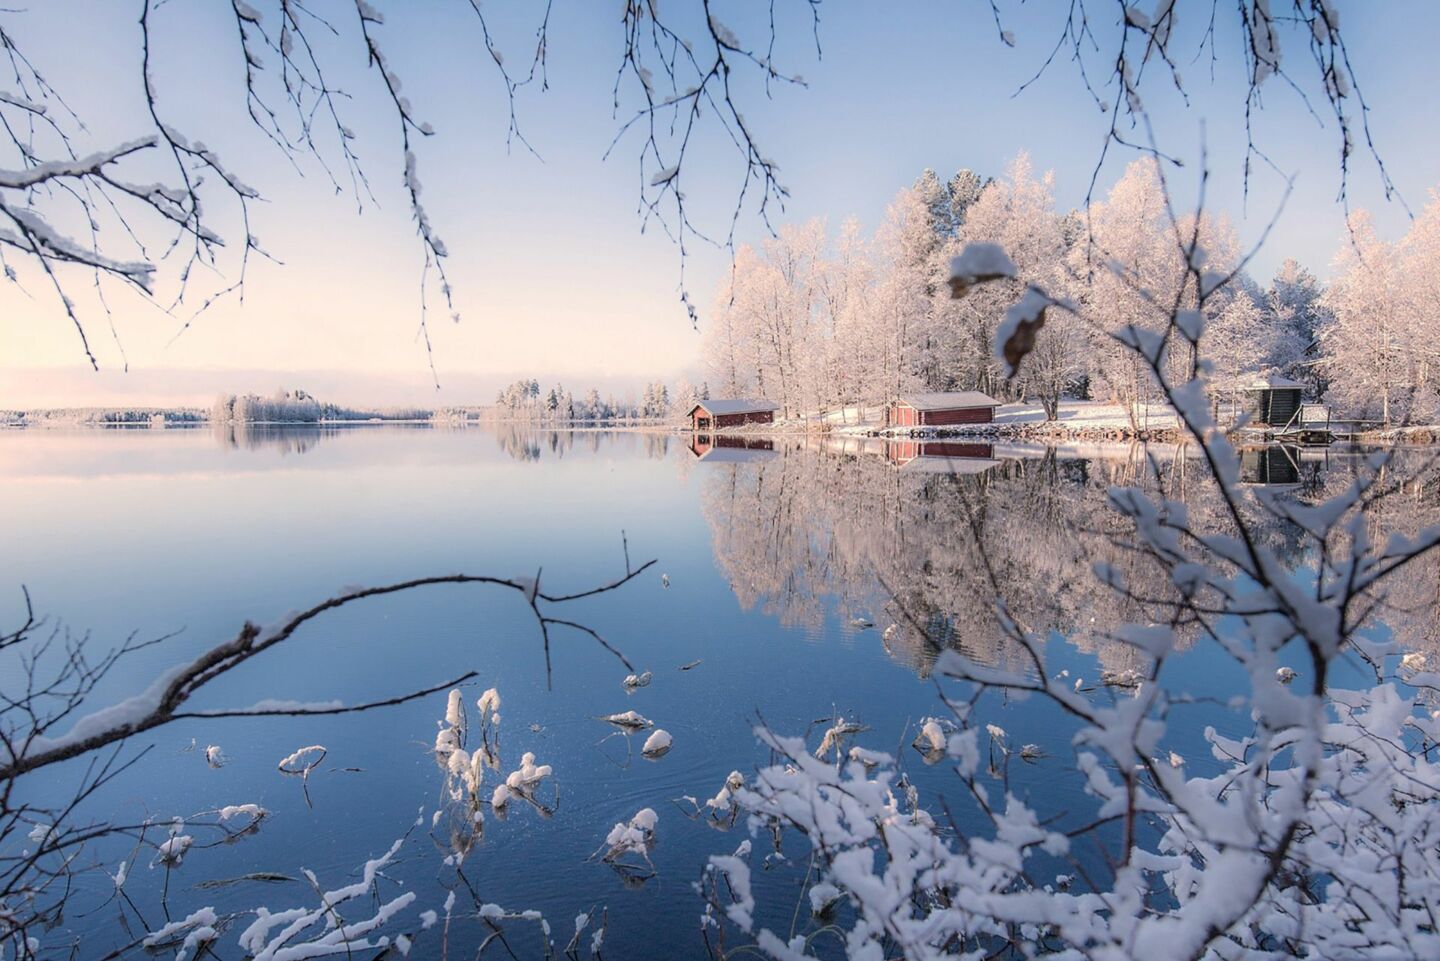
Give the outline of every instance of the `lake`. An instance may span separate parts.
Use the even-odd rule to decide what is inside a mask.
[[[459,572],[539,580],[542,593],[573,593],[606,584],[653,558],[657,563],[618,589],[546,609],[594,630],[652,681],[626,688],[627,668],[585,632],[551,625],[551,683],[536,617],[516,590],[448,584],[352,603],[305,624],[286,642],[206,687],[191,709],[238,709],[269,699],[356,704],[423,689],[473,670],[462,690],[475,747],[478,697],[492,687],[502,696],[498,770],[485,772],[484,800],[527,751],[554,770],[531,804],[514,800],[502,817],[484,803],[478,831],[465,806],[452,802],[434,747],[446,692],[355,715],[182,720],[130,739],[119,757],[142,757],[80,806],[82,817],[150,828],[86,845],[63,918],[40,938],[45,952],[99,958],[204,905],[227,917],[213,951],[221,959],[245,956],[236,941],[260,905],[275,911],[316,902],[305,868],[328,890],[357,881],[362,864],[407,839],[377,885],[382,898],[416,895],[385,932],[406,932],[420,957],[471,957],[495,930],[475,917],[481,903],[544,913],[560,954],[582,913],[594,912],[580,955],[604,913],[604,956],[623,959],[705,957],[696,885],[708,855],[729,854],[751,835],[746,824],[696,815],[735,769],[746,775],[769,758],[752,733],[758,723],[816,744],[837,717],[863,725],[853,743],[897,754],[925,806],[945,799],[966,829],[954,772],[910,747],[923,718],[945,713],[931,666],[946,647],[996,665],[1015,661],[994,619],[992,582],[1029,628],[1050,632],[1046,669],[1098,689],[1141,665],[1135,650],[1108,639],[1107,629],[1146,612],[1097,585],[1090,567],[1107,561],[1143,585],[1147,572],[1105,499],[1112,484],[1162,490],[1203,519],[1216,511],[1201,462],[1183,448],[1113,444],[1054,448],[950,440],[941,445],[830,438],[695,438],[678,434],[535,430],[505,425],[490,428],[356,427],[0,432],[0,633],[24,620],[23,584],[48,624],[99,651],[126,640],[172,637],[125,657],[91,694],[91,709],[140,693],[163,671],[236,634],[247,620],[264,626],[353,586]],[[1010,791],[1063,818],[1091,807],[1072,763],[1071,723],[1047,702],[991,698],[979,708],[1013,746],[1034,745],[1034,757],[1002,759]],[[1205,765],[1204,726],[1241,733],[1245,722],[1223,706],[1239,679],[1201,638],[1190,638],[1174,669],[1205,702],[1173,720],[1164,746]],[[1349,452],[1270,448],[1244,452],[1242,474],[1264,496],[1311,500],[1349,483],[1360,457]],[[783,933],[815,928],[801,899],[807,852],[791,837],[777,856],[764,832],[752,839],[763,923]],[[1386,627],[1412,647],[1436,650],[1434,557],[1393,583]],[[224,805],[266,808],[259,830],[224,844],[202,829],[178,866],[156,858],[174,817],[197,823]],[[1437,514],[1434,475],[1417,453],[1377,512],[1410,528]],[[602,861],[607,833],[647,806],[658,814],[653,850],[626,869]],[[16,801],[43,807],[68,799],[88,762],[74,759],[19,779]],[[539,925],[509,919],[483,956],[543,957]],[[640,756],[648,731],[629,734],[596,718],[634,710],[673,735],[673,749],[655,760]],[[1294,533],[1278,521],[1261,529],[1301,577],[1307,560]],[[277,771],[280,759],[307,745],[324,745],[325,757],[304,779]],[[13,649],[0,664],[7,694],[24,679]],[[30,842],[14,835],[2,840],[11,863]],[[121,898],[110,876],[129,863]],[[443,920],[423,929],[427,909]]]

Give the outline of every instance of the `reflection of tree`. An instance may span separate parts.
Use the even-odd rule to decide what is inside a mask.
[[[523,422],[482,421],[482,428],[493,434],[500,449],[513,459],[525,462],[538,462],[544,457],[563,458],[579,444],[592,454],[599,454],[603,448],[624,448],[650,459],[662,460],[670,456],[672,435],[667,433],[594,430],[550,429]]]
[[[220,446],[250,450],[275,449],[284,454],[302,454],[307,452],[322,440],[332,438],[344,430],[354,428],[341,428],[310,425],[304,426],[285,426],[249,423],[244,421],[212,421],[210,425],[211,432]]]
[[[789,625],[818,629],[828,613],[870,616],[881,630],[894,623],[883,642],[891,655],[924,673],[942,649],[953,648],[995,664],[1011,661],[989,583],[993,577],[1010,615],[1032,630],[1057,631],[1082,650],[1095,652],[1106,670],[1119,672],[1142,666],[1135,650],[1105,634],[1110,625],[1166,620],[1178,591],[1160,568],[1135,551],[1128,522],[1108,506],[1110,489],[1135,486],[1169,499],[1201,528],[1225,533],[1229,524],[1205,479],[1204,463],[1184,449],[1149,445],[1026,449],[985,459],[1000,464],[972,473],[957,459],[954,474],[892,466],[873,442],[828,440],[778,446],[776,457],[759,462],[706,464],[702,500],[718,563],[744,609],[757,608]],[[1404,616],[1406,640],[1437,647],[1432,617],[1415,617],[1414,610],[1434,611],[1440,560],[1426,558],[1391,585],[1389,602]],[[1411,481],[1375,509],[1396,515],[1375,518],[1381,527],[1414,529],[1440,519],[1440,483]],[[1327,466],[1311,458],[1299,460],[1299,482],[1258,494],[1303,501],[1333,493],[1353,477],[1357,459],[1336,455]],[[1279,556],[1297,569],[1306,564],[1295,529],[1265,512],[1258,500],[1249,507],[1256,531]],[[1114,591],[1091,574],[1099,566],[1128,588]],[[1181,641],[1192,641],[1198,632],[1193,625],[1179,624]]]

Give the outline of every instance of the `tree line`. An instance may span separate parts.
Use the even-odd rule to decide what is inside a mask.
[[[1340,243],[1329,288],[1293,259],[1285,260],[1267,286],[1242,271],[1194,310],[1200,299],[1175,239],[1197,232],[1206,260],[1205,278],[1231,274],[1242,254],[1234,228],[1225,216],[1171,217],[1159,169],[1150,157],[1132,162],[1104,199],[1083,212],[1056,209],[1053,174],[1037,175],[1023,151],[996,180],[963,169],[946,182],[929,169],[894,197],[878,230],[868,239],[851,217],[833,235],[822,220],[782,226],[770,240],[738,249],[731,278],[718,290],[716,318],[705,336],[704,363],[723,396],[763,395],[781,405],[786,416],[875,404],[912,390],[980,390],[1002,401],[1038,402],[1053,420],[1062,395],[1121,403],[1133,416],[1157,396],[1154,377],[1133,353],[1101,333],[1127,327],[1163,333],[1166,313],[1143,292],[1177,289],[1203,332],[1199,346],[1176,346],[1166,363],[1178,375],[1206,371],[1218,393],[1259,372],[1274,371],[1303,383],[1309,395],[1356,416],[1432,416],[1440,412],[1430,335],[1440,311],[1440,202],[1433,199],[1402,241],[1390,245],[1376,238],[1368,213],[1357,211]],[[1053,312],[1018,378],[1009,380],[992,347],[1001,317],[1030,283],[1075,303],[1079,317]],[[998,243],[1018,267],[1016,279],[981,286],[960,299],[951,298],[949,263],[968,243]]]
[[[671,387],[658,380],[647,383],[638,399],[631,395],[619,399],[613,392],[602,397],[597,388],[591,387],[582,398],[560,383],[543,390],[537,380],[522,378],[499,390],[491,412],[497,418],[511,420],[531,420],[559,423],[582,421],[603,422],[646,420],[667,420],[682,417],[698,402],[710,398],[708,382],[697,386],[682,378]]]
[[[322,402],[304,390],[281,390],[268,397],[251,394],[220,394],[208,412],[211,423],[315,423],[337,421],[389,420],[424,420],[431,418],[431,410],[416,408],[393,408],[375,409],[346,407],[329,402]]]

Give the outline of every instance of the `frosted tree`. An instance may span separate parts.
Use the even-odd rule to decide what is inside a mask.
[[[1271,352],[1268,341],[1274,330],[1267,326],[1261,309],[1247,292],[1241,291],[1230,298],[1214,322],[1207,324],[1200,342],[1219,388],[1219,393],[1227,405],[1231,418],[1238,414],[1242,375],[1256,373],[1264,360]]]
[[[930,209],[918,191],[912,188],[900,191],[886,208],[886,216],[876,235],[874,248],[879,279],[876,285],[874,307],[886,332],[880,396],[891,397],[924,381],[924,367],[933,367],[942,358],[960,349],[937,336],[932,321],[932,295],[937,280],[936,263],[943,246],[934,229]]]
[[[595,420],[603,419],[605,415],[605,409],[604,404],[597,389],[592,387],[587,393],[583,405],[585,416],[590,419]]]
[[[1437,381],[1437,358],[1440,354],[1437,338],[1440,333],[1440,191],[1431,190],[1429,203],[1411,225],[1397,250],[1400,305],[1411,346],[1414,386],[1418,396],[1423,398],[1423,413],[1432,417],[1437,411],[1435,394],[1440,385]]]
[[[1064,290],[1072,286],[1066,261],[1068,249],[1060,218],[1053,209],[1053,174],[1035,177],[1028,155],[1022,151],[1010,164],[1001,179],[990,182],[970,206],[957,243],[993,243],[1005,248],[1016,267],[1016,277],[978,290],[960,301],[951,299],[948,284],[936,308],[938,316],[963,328],[962,340],[971,346],[964,367],[945,379],[956,386],[1001,395],[1010,390],[998,360],[986,346],[993,343],[995,330],[1004,312],[1026,284],[1036,284],[1050,290]],[[1021,388],[1039,398],[1049,420],[1058,416],[1059,394],[1081,374],[1084,343],[1074,325],[1065,320],[1046,328],[1037,341]]]
[[[887,332],[883,317],[875,307],[875,270],[869,247],[861,234],[858,222],[850,217],[842,225],[823,276],[823,296],[830,338],[827,361],[829,400],[839,404],[848,419],[851,406],[883,399],[885,387],[884,364],[887,351]]]
[[[1349,236],[1337,253],[1333,266],[1335,276],[1320,302],[1332,316],[1320,332],[1321,368],[1328,380],[1327,399],[1347,413],[1377,417],[1388,427],[1393,418],[1406,416],[1410,409],[1412,373],[1410,333],[1403,322],[1395,247],[1376,236],[1371,215],[1361,209],[1349,218]]]
[[[672,395],[669,414],[672,420],[678,420],[686,416],[700,399],[699,391],[689,380],[682,378],[676,382]]]
[[[1313,361],[1319,332],[1325,314],[1319,302],[1324,289],[1315,276],[1292,258],[1287,258],[1279,268],[1266,295],[1267,322],[1274,328],[1267,365],[1279,369],[1287,375],[1310,385],[1312,395],[1318,396],[1322,391],[1318,389]]]
[[[1084,280],[1077,297],[1090,330],[1109,330],[1118,325],[1162,334],[1173,308],[1185,309],[1197,331],[1215,317],[1225,298],[1208,296],[1218,288],[1207,289],[1201,297],[1201,287],[1231,277],[1237,254],[1237,242],[1228,221],[1201,213],[1189,218],[1177,215],[1169,207],[1159,162],[1151,156],[1133,161],[1102,203],[1091,207],[1088,241],[1072,253],[1072,269]],[[1133,426],[1139,426],[1141,405],[1155,398],[1155,383],[1136,354],[1111,338],[1092,337],[1093,360],[1092,378],[1100,389],[1128,409]],[[1197,370],[1197,340],[1164,340],[1164,361],[1172,378],[1193,377]],[[1176,302],[1157,301],[1152,291],[1165,291]]]
[[[787,416],[814,410],[818,404],[824,372],[823,327],[824,224],[816,219],[804,225],[785,225],[759,248],[741,247],[725,295],[726,306],[718,341],[710,341],[721,350],[720,359],[711,362],[723,383],[727,372],[738,393],[752,391],[779,403]]]
[[[963,227],[966,221],[969,209],[978,199],[990,180],[967,168],[962,168],[951,179],[948,184],[950,221],[952,226],[952,233]]]

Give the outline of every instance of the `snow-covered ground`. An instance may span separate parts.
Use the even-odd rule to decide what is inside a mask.
[[[1047,422],[1042,405],[1018,403],[1004,405],[998,408],[992,423],[948,426],[941,428],[900,428],[893,432],[901,434],[944,432],[952,434],[1037,433],[1076,435],[1110,432],[1128,432],[1131,428],[1131,421],[1125,406],[1095,401],[1061,401],[1058,420]],[[1135,420],[1140,431],[1164,431],[1176,429],[1179,423],[1173,411],[1167,404],[1142,405]],[[837,424],[832,421],[827,425],[832,432],[854,434],[869,434],[884,430],[882,409],[874,407],[875,415],[862,423]]]
[[[720,429],[719,433],[769,434],[820,433],[854,436],[873,436],[879,434],[906,436],[945,434],[1090,436],[1107,433],[1131,433],[1131,422],[1124,405],[1078,400],[1061,402],[1058,420],[1046,421],[1043,408],[1038,404],[1016,403],[1003,405],[996,410],[994,422],[940,427],[886,429],[884,422],[885,407],[881,405],[851,407],[797,417],[781,418],[770,424],[751,424],[736,428]],[[1137,417],[1137,430],[1143,433],[1174,430],[1179,426],[1174,412],[1167,404],[1142,405]]]
[[[1083,430],[1087,429],[1102,430],[1128,428],[1131,422],[1126,408],[1122,405],[1090,401],[1061,401],[1057,426]],[[1040,424],[1045,422],[1043,407],[1038,404],[1013,404],[997,409],[995,419],[995,424]],[[1137,426],[1141,429],[1173,429],[1179,424],[1172,408],[1164,404],[1141,405],[1136,417]]]

